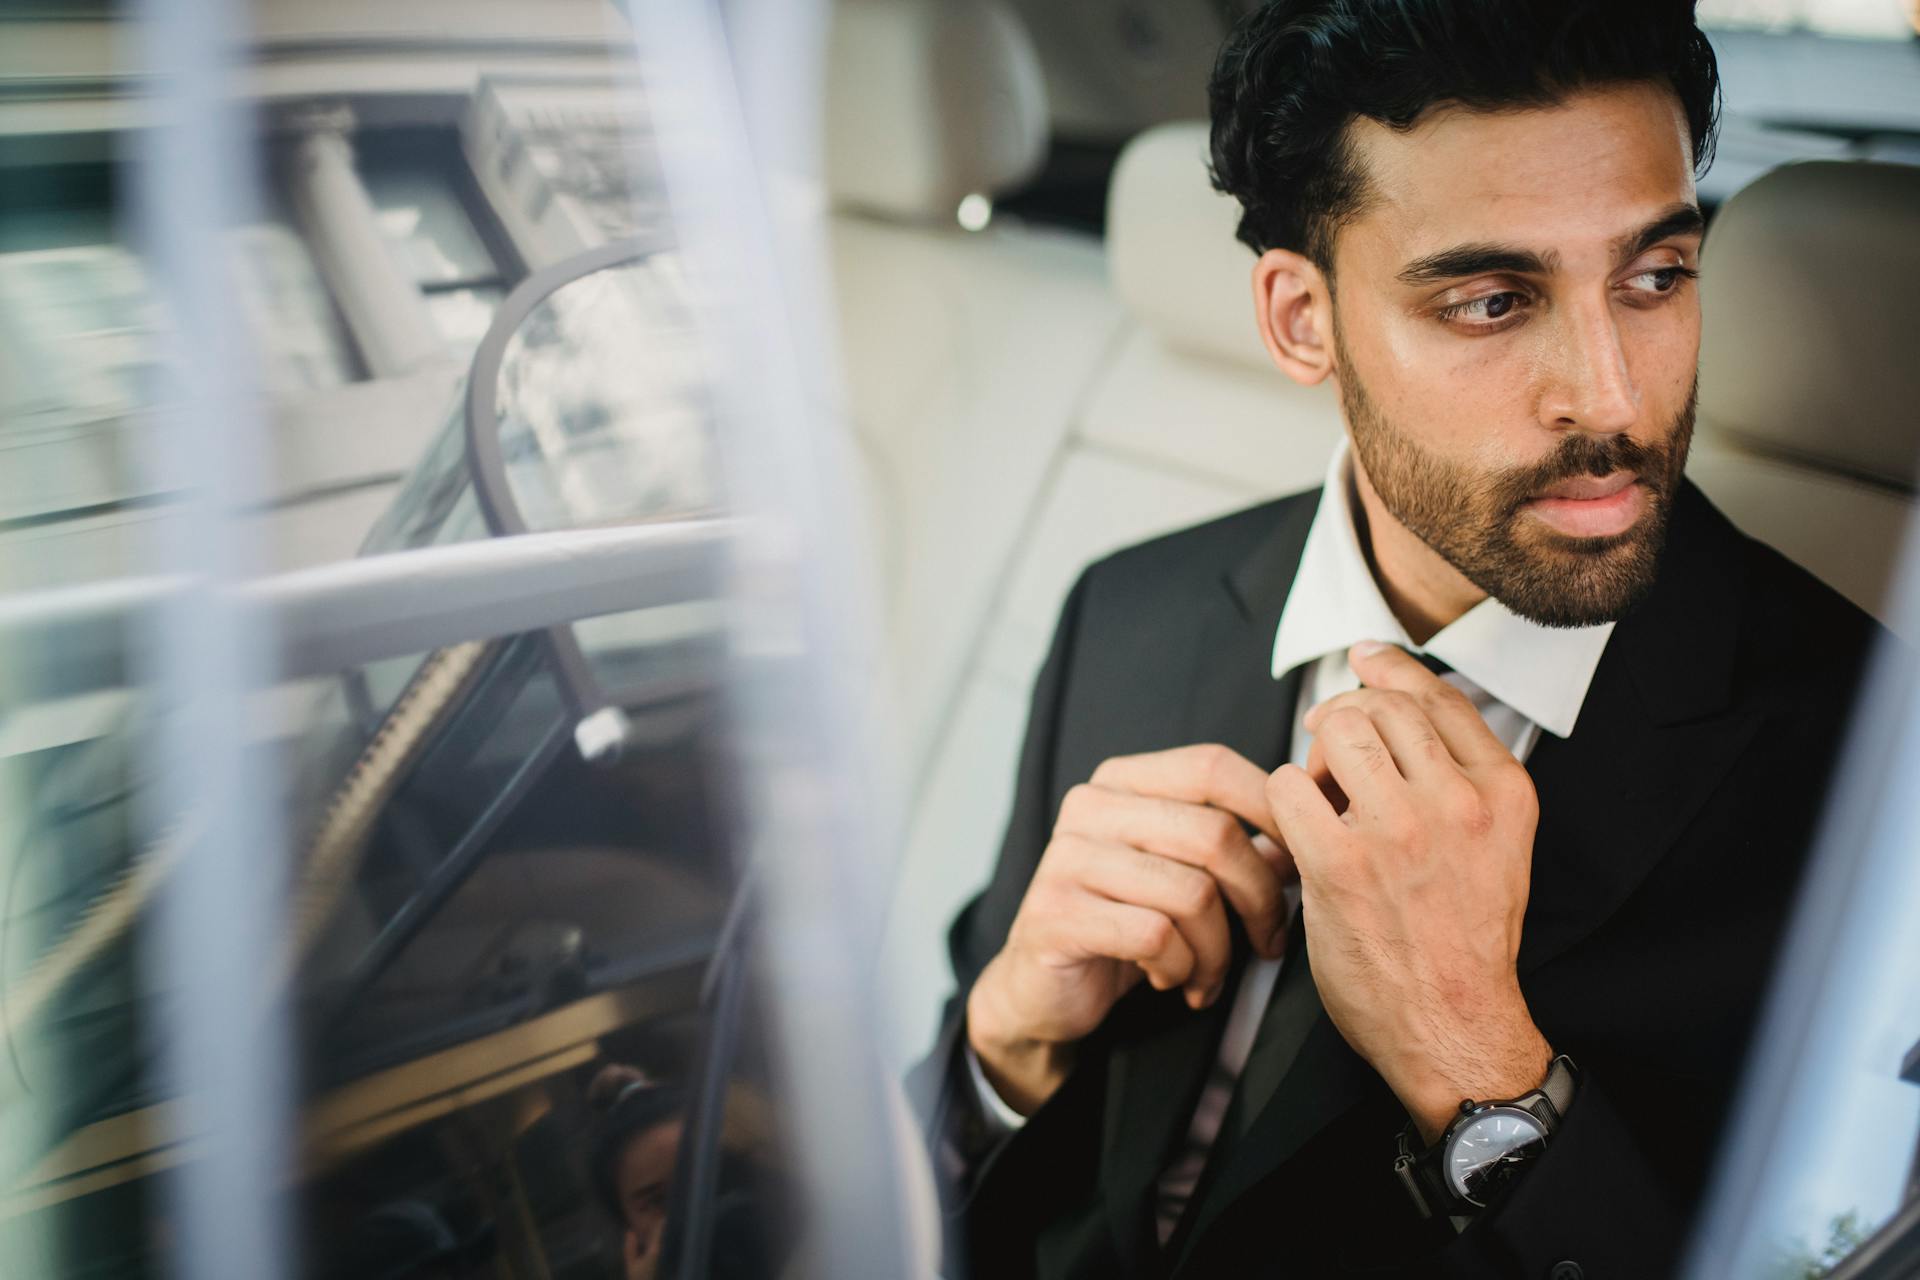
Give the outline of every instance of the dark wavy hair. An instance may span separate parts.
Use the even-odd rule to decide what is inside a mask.
[[[1638,81],[1668,82],[1678,96],[1689,126],[1696,173],[1710,163],[1718,112],[1719,82],[1715,53],[1694,21],[1694,0],[1273,0],[1241,20],[1223,45],[1209,83],[1212,183],[1243,206],[1237,237],[1258,253],[1277,246],[1303,253],[1331,275],[1333,234],[1367,201],[1367,179],[1349,144],[1348,125],[1360,116],[1405,131],[1436,105],[1453,104],[1483,110],[1550,105],[1585,86]]]

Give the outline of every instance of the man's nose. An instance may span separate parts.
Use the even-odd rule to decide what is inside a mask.
[[[1611,306],[1603,300],[1565,310],[1557,337],[1562,347],[1552,365],[1549,384],[1540,406],[1544,425],[1613,434],[1627,431],[1640,417],[1639,395],[1631,375]]]

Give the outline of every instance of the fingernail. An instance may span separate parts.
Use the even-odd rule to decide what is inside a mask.
[[[1393,647],[1386,643],[1374,640],[1360,641],[1350,648],[1350,656],[1365,659],[1373,657]]]

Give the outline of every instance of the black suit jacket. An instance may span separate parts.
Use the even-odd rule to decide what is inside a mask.
[[[1518,970],[1528,1003],[1547,1039],[1583,1069],[1579,1094],[1547,1151],[1502,1199],[1457,1237],[1420,1222],[1391,1167],[1405,1111],[1323,1014],[1167,1252],[1152,1232],[1151,1187],[1187,1128],[1231,1000],[1195,1014],[1173,993],[1136,987],[1082,1047],[1072,1076],[1019,1131],[996,1143],[984,1136],[961,1054],[965,992],[1004,941],[1067,790],[1112,755],[1220,741],[1269,770],[1286,760],[1299,676],[1270,677],[1270,648],[1318,499],[1317,491],[1273,501],[1117,552],[1085,570],[1072,589],[1034,690],[1009,824],[994,879],[955,921],[949,941],[958,983],[937,1047],[913,1079],[948,1186],[949,1232],[974,1277],[1457,1275],[1653,1278],[1673,1269],[1704,1182],[1847,721],[1853,687],[1878,630],[1865,615],[1776,553],[1739,533],[1688,483],[1677,497],[1657,583],[1641,607],[1617,624],[1569,738],[1542,735],[1528,762],[1542,808]]]

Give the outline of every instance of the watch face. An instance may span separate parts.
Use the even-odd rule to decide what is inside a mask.
[[[1494,1107],[1469,1118],[1452,1136],[1445,1151],[1445,1175],[1454,1192],[1472,1204],[1485,1206],[1512,1177],[1543,1148],[1548,1134],[1542,1122],[1529,1112],[1513,1107]]]

